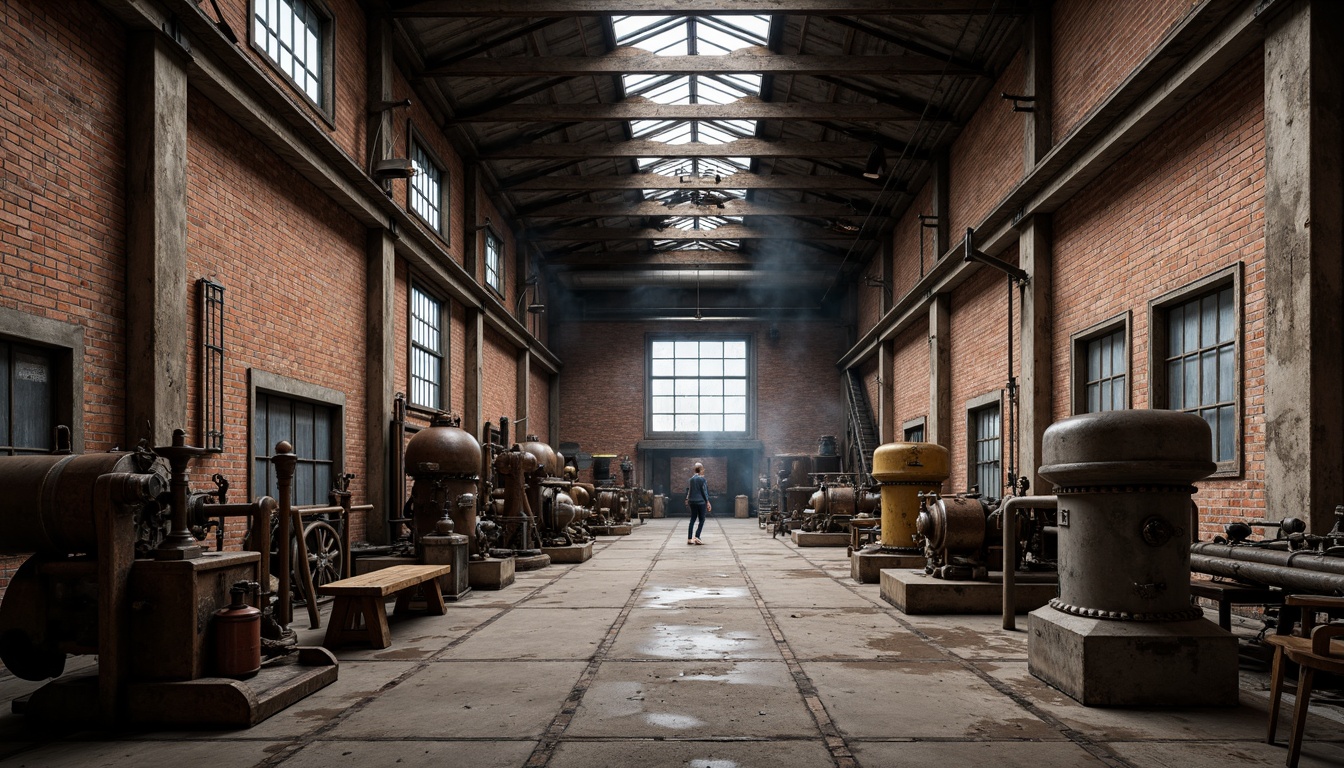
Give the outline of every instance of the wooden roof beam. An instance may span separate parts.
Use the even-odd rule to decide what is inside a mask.
[[[844,142],[776,141],[751,138],[720,144],[697,143],[675,144],[645,140],[614,142],[591,141],[587,142],[530,144],[482,153],[481,158],[489,160],[535,160],[625,158],[695,158],[772,157],[839,158],[866,157],[873,146],[868,142]]]
[[[729,120],[836,121],[857,123],[918,122],[919,113],[889,105],[873,104],[806,102],[775,103],[741,100],[725,104],[704,104],[670,105],[639,101],[630,101],[608,104],[582,103],[547,105],[530,104],[506,106],[447,121],[451,123],[478,122],[607,122],[641,120]]]
[[[706,75],[735,73],[789,75],[847,74],[891,77],[914,76],[930,76],[984,77],[982,70],[950,65],[947,61],[919,55],[874,56],[777,55],[763,49],[744,49],[722,55],[664,56],[624,46],[611,53],[595,56],[515,56],[500,58],[471,58],[446,66],[426,67],[423,76],[491,78],[615,75]]]
[[[734,224],[726,224],[711,230],[684,230],[669,226],[661,230],[654,228],[600,228],[584,227],[528,230],[521,233],[520,239],[541,242],[577,241],[582,242],[637,240],[684,241],[757,240],[829,240],[852,241],[858,239],[859,232],[789,224],[769,227],[756,227]],[[867,232],[862,239],[868,239],[876,235]]]
[[[741,172],[728,176],[716,177],[670,176],[652,173],[612,175],[570,176],[547,176],[513,184],[500,184],[507,192],[640,190],[649,189],[721,190],[738,189],[816,190],[881,192],[882,185],[869,179],[836,175],[763,175]]]
[[[718,0],[679,0],[673,4],[666,0],[394,0],[389,3],[388,15],[392,17],[443,18],[498,17],[564,17],[618,15],[660,15],[705,16],[775,14],[843,16],[868,15],[987,15],[993,13],[1026,13],[1021,2],[986,3],[981,0],[735,0],[731,5]]]

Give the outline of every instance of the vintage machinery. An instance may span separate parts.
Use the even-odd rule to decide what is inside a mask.
[[[879,510],[880,498],[876,492],[857,487],[853,476],[843,473],[822,475],[817,491],[812,492],[801,528],[805,532],[848,533],[850,519],[861,513],[871,516]]]
[[[881,509],[882,519],[879,551],[894,554],[913,554],[921,551],[916,542],[917,522],[921,506],[919,494],[923,492],[937,492],[948,477],[949,459],[946,448],[932,443],[898,443],[886,443],[874,450],[872,475],[881,488]]]
[[[1277,523],[1261,520],[1228,524],[1225,537],[1219,536],[1212,542],[1195,541],[1191,546],[1191,566],[1194,571],[1259,586],[1278,587],[1296,592],[1339,596],[1344,594],[1344,506],[1337,506],[1334,512],[1336,521],[1332,529],[1323,535],[1307,534],[1305,522],[1297,518],[1286,518]],[[1251,525],[1277,528],[1277,535],[1274,539],[1251,540]]]
[[[777,471],[778,485],[783,504],[780,514],[780,519],[771,535],[776,536],[802,524],[803,512],[807,507],[813,493],[817,488],[811,476],[813,465],[812,456],[804,454],[786,454],[773,457],[780,464]]]
[[[519,448],[538,457],[537,468],[529,478],[527,494],[529,505],[537,517],[541,542],[544,547],[553,548],[581,545],[592,539],[580,525],[588,515],[588,510],[583,506],[576,504],[573,494],[576,490],[572,482],[560,476],[564,469],[564,457],[534,435],[529,435]],[[586,496],[586,489],[578,489]]]
[[[186,479],[191,459],[204,452],[186,445],[184,432],[177,430],[172,445],[126,453],[0,457],[0,540],[7,553],[33,553],[14,575],[0,608],[0,661],[23,679],[40,680],[61,675],[67,654],[98,654],[97,675],[59,678],[15,703],[15,709],[43,719],[200,726],[250,726],[336,679],[336,660],[322,648],[294,649],[278,642],[266,646],[290,655],[268,661],[265,686],[218,677],[212,616],[227,605],[232,584],[256,581],[267,569],[271,518],[278,506],[267,497],[250,504],[217,505],[217,513],[249,516],[255,540],[265,544],[261,552],[204,552],[188,529],[189,507],[207,494],[193,494]],[[270,589],[260,596],[261,607],[275,625]]]
[[[1043,435],[1041,476],[1054,484],[1058,500],[1059,560],[1059,595],[1029,615],[1029,669],[1033,674],[1089,706],[1231,706],[1238,702],[1237,640],[1231,634],[1208,621],[1190,599],[1191,484],[1213,472],[1210,426],[1199,416],[1163,410],[1127,410],[1081,415],[1054,423]]]
[[[460,427],[460,416],[439,413],[432,418],[430,426],[414,435],[405,447],[405,463],[413,484],[407,517],[411,518],[415,556],[420,563],[453,565],[452,569],[439,586],[447,599],[459,599],[470,592],[469,562],[486,560],[489,552],[482,544],[478,528],[477,508],[479,493],[482,450],[478,441]]]
[[[1010,530],[1007,536],[1002,535],[1006,504],[992,504],[977,495],[941,496],[935,492],[919,494],[920,508],[916,526],[927,559],[925,571],[937,578],[963,580],[987,580],[991,571],[1023,571],[1054,572],[1057,559],[1057,529],[1054,523],[1054,510],[1044,502],[1038,502],[1039,506],[1008,515]],[[1008,562],[1003,556],[1009,551]]]
[[[773,527],[778,523],[780,512],[780,494],[778,488],[771,486],[769,475],[763,475],[759,478],[756,500],[758,527],[762,528]]]

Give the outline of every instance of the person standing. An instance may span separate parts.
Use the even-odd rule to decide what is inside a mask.
[[[703,544],[699,537],[703,529],[706,513],[713,510],[709,502],[707,482],[702,464],[698,462],[694,464],[694,473],[688,483],[686,498],[686,503],[690,511],[691,516],[688,528],[688,545],[698,545]]]

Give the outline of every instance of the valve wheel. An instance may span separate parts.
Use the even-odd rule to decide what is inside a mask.
[[[341,578],[344,555],[341,548],[341,538],[337,530],[327,522],[315,520],[304,527],[304,539],[308,552],[308,561],[314,587],[337,581]],[[298,554],[297,542],[291,546],[291,562],[297,562]],[[301,578],[297,570],[292,576],[292,584],[297,585],[301,583]]]

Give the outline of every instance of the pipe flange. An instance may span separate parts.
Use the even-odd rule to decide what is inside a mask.
[[[1195,607],[1181,611],[1166,613],[1135,613],[1123,611],[1110,611],[1102,609],[1076,606],[1062,602],[1059,598],[1054,598],[1049,601],[1049,606],[1059,611],[1073,615],[1089,618],[1123,621],[1146,622],[1167,622],[1188,621],[1204,617],[1202,609]]]
[[[1080,486],[1064,486],[1055,488],[1055,495],[1059,496],[1070,495],[1095,494],[1135,493],[1168,493],[1190,495],[1195,494],[1198,489],[1193,486],[1181,484],[1121,484],[1119,485]]]

